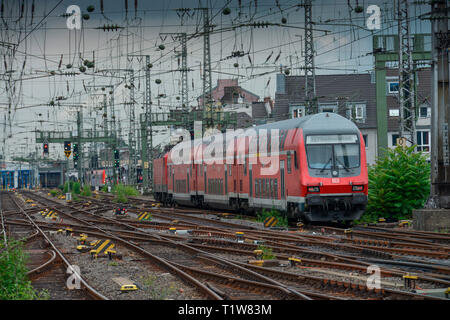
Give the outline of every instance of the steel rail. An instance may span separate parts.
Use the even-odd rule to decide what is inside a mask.
[[[13,197],[11,197],[12,201],[19,207],[21,212],[26,216],[30,223],[34,226],[50,245],[62,261],[63,261],[67,268],[71,267],[71,264],[62,253],[54,244],[41,228],[36,224],[33,220],[22,208],[16,201]],[[74,268],[72,268],[73,272],[87,290],[90,295],[96,299],[103,300],[109,300],[108,298],[100,293],[88,284]]]

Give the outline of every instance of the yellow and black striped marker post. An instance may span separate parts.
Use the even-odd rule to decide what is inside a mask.
[[[301,263],[301,259],[296,258],[292,257],[288,259],[290,263],[291,266],[296,266],[294,265],[299,264]]]
[[[176,232],[176,228],[175,227],[171,227],[170,229],[169,227],[169,230],[171,233],[175,233]]]
[[[253,252],[255,255],[256,259],[262,259],[263,254],[263,250],[259,249],[254,250]]]
[[[276,226],[278,222],[278,219],[272,216],[273,217],[269,217],[264,220],[264,226],[267,228]]]
[[[114,243],[109,240],[98,240],[92,243],[91,242],[92,248],[90,251],[91,255],[94,256],[98,256],[99,254],[106,253],[106,251],[111,250],[115,247]]]
[[[249,260],[248,262],[249,264],[262,267],[264,264],[264,260]]]
[[[418,277],[407,273],[407,274],[403,276],[404,282],[404,287],[410,289],[415,289],[416,283],[416,279],[417,281]]]
[[[150,220],[151,216],[152,215],[148,212],[142,212],[144,213],[140,213],[138,216],[138,220],[140,221],[145,220],[147,221]]]
[[[386,220],[385,218],[379,218],[379,223],[383,223],[387,221]]]
[[[115,255],[117,253],[116,250],[112,249],[109,249],[105,251],[105,254],[108,254],[109,260],[112,260],[112,256],[113,254]]]
[[[352,239],[352,233],[353,235],[352,229],[346,229],[345,228],[344,233],[347,237],[347,238]]]
[[[242,243],[244,243],[244,238],[243,240],[244,234],[244,232],[235,232],[236,238],[237,238],[237,242]]]
[[[58,214],[54,211],[51,210],[42,214],[44,218],[48,219],[57,218],[58,216]]]

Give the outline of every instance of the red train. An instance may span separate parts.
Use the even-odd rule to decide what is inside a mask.
[[[229,140],[225,134],[218,134],[204,139],[180,143],[161,158],[154,160],[153,170],[154,184],[153,189],[156,200],[170,204],[177,203],[183,205],[247,211],[258,210],[262,208],[277,209],[287,214],[288,218],[294,218],[306,221],[351,221],[359,218],[364,211],[367,203],[368,187],[368,179],[364,141],[361,133],[351,121],[334,113],[320,113],[314,115],[282,121],[255,127],[235,135]],[[213,148],[223,144],[225,149],[221,152]],[[272,156],[270,164],[264,156],[266,150],[268,155]],[[184,162],[180,163],[180,155],[184,158]]]

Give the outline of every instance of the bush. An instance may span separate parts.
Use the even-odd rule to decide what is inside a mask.
[[[5,250],[3,241],[1,241],[0,248],[0,300],[20,300],[49,299],[48,292],[44,291],[39,292],[34,289],[26,275],[27,271],[26,265],[27,257],[23,249],[23,243],[9,240],[8,244],[8,248]]]
[[[62,184],[58,186],[58,190],[59,188],[62,192],[64,189],[64,184],[63,186]]]
[[[61,194],[61,191],[58,189],[53,189],[48,192],[52,195],[51,196],[55,197]]]
[[[127,203],[128,201],[128,196],[138,196],[139,192],[131,186],[125,186],[121,184],[116,184],[112,189],[112,193],[116,195],[116,197],[115,201],[121,203]]]
[[[69,184],[70,186],[70,191],[71,193],[80,194],[81,192],[81,187],[80,182],[75,182],[71,181],[69,182],[65,182],[63,190],[64,193],[68,193],[69,191]]]
[[[369,196],[367,210],[361,220],[366,222],[377,221],[379,217],[383,217],[387,219],[406,219],[410,218],[412,214],[412,210],[423,207],[429,195],[430,189],[430,165],[426,160],[426,156],[421,153],[414,152],[415,146],[404,148],[399,146],[392,150],[389,148],[383,158],[377,160],[376,164],[368,169],[369,181]]]
[[[108,186],[106,185],[104,185],[101,189],[102,192],[106,192],[107,194],[108,190]]]
[[[83,196],[91,196],[92,194],[90,185],[84,185],[83,190],[81,194]]]
[[[80,182],[74,182],[72,187],[71,185],[71,188],[72,192],[76,194],[80,194],[81,192],[81,186]]]
[[[275,217],[278,221],[278,222],[276,226],[288,227],[288,220],[286,216],[281,215],[279,211],[275,209],[272,209],[269,211],[265,209],[263,209],[262,212],[258,213],[257,216],[257,221],[262,222],[264,222],[265,219],[269,217]]]

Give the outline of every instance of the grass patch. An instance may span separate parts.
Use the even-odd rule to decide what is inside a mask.
[[[86,184],[85,186],[84,184],[83,191],[81,193],[82,196],[92,196],[91,186]]]
[[[262,250],[262,260],[271,260],[276,258],[274,254],[273,256],[272,249],[267,247],[260,245],[258,247],[259,250]]]
[[[126,186],[121,184],[116,184],[112,189],[112,193],[116,195],[116,197],[114,201],[120,203],[127,203],[128,201],[128,197],[131,196],[137,196],[140,194],[139,193],[134,187],[130,186]]]
[[[56,197],[57,197],[57,196],[62,194],[61,190],[57,189],[51,189],[53,190],[49,190],[51,191],[49,192],[51,196]]]
[[[47,290],[38,291],[33,288],[30,281],[26,276],[27,271],[26,264],[28,257],[25,253],[23,247],[23,243],[13,240],[15,241],[10,240],[8,243],[8,248],[4,248],[3,240],[0,246],[0,300],[48,300],[50,296]]]

